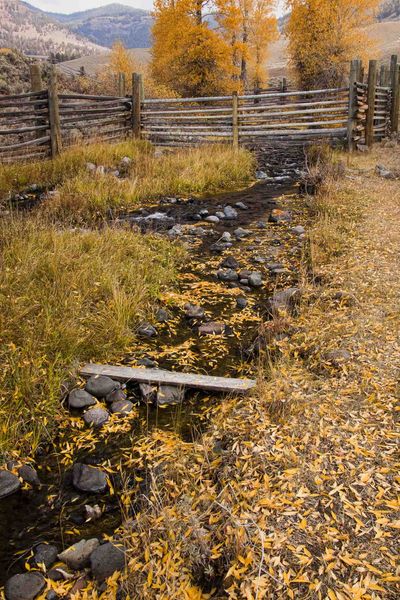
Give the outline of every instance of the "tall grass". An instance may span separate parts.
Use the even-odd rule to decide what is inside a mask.
[[[27,451],[35,450],[47,427],[58,410],[61,383],[78,362],[92,359],[99,361],[116,357],[134,340],[136,324],[149,313],[161,289],[173,280],[176,264],[183,252],[168,242],[148,236],[138,236],[127,230],[106,228],[101,231],[66,230],[44,225],[35,220],[17,219],[0,224],[0,251],[2,267],[0,277],[0,357],[2,368],[0,375],[0,455],[17,446],[21,446]]]

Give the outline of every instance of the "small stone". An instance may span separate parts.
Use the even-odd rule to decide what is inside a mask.
[[[221,211],[218,211],[215,213],[217,217],[221,220],[227,219],[226,218],[225,213]]]
[[[242,296],[240,296],[236,298],[236,304],[238,308],[242,309],[246,308],[246,307],[248,303],[246,298]]]
[[[251,233],[250,231],[239,227],[234,232],[234,234],[237,239],[241,239],[250,235]]]
[[[291,229],[292,233],[298,236],[301,236],[305,234],[305,228],[302,226],[297,226]]]
[[[138,328],[138,335],[142,337],[152,338],[158,335],[158,333],[154,326],[148,323],[145,323]]]
[[[57,600],[60,598],[57,593],[53,590],[49,590],[46,595],[46,600]]]
[[[4,498],[16,492],[20,489],[21,485],[18,477],[9,471],[5,470],[0,470],[0,499]]]
[[[339,348],[328,352],[325,356],[325,359],[333,365],[333,366],[338,367],[343,364],[348,363],[351,359],[351,354],[347,350]]]
[[[263,283],[262,278],[262,276],[260,272],[252,272],[248,278],[248,282],[251,287],[256,288],[262,287]]]
[[[171,318],[171,316],[167,310],[163,308],[160,308],[156,313],[156,318],[157,322],[161,323],[165,323],[169,321]]]
[[[58,555],[59,560],[66,564],[66,565],[72,569],[77,570],[84,568],[90,564],[90,557],[93,552],[99,545],[99,540],[96,538],[87,540],[83,539],[77,543],[68,548]]]
[[[56,546],[49,544],[41,543],[36,546],[34,550],[34,556],[33,556],[36,566],[44,565],[46,567],[46,571],[50,567],[56,562],[58,554],[58,550]]]
[[[235,206],[240,209],[243,210],[247,210],[248,208],[248,206],[242,202],[238,202],[234,204],[236,205]]]
[[[258,264],[265,264],[266,260],[266,259],[260,256],[257,256],[253,258],[253,261]]]
[[[172,228],[168,230],[167,234],[170,238],[174,238],[179,237],[183,235],[183,230],[181,225],[177,224],[172,227]]]
[[[105,397],[115,389],[119,388],[120,384],[107,376],[101,375],[97,375],[90,377],[86,384],[85,389],[88,393],[97,398],[100,399]]]
[[[220,265],[221,268],[235,269],[239,268],[239,264],[237,260],[232,256],[228,256],[223,259],[223,260]]]
[[[119,389],[114,390],[109,394],[105,397],[105,401],[107,404],[111,404],[115,402],[122,401],[126,400],[126,390],[122,388],[117,388]]]
[[[220,239],[223,242],[230,242],[232,238],[232,237],[230,233],[231,232],[225,231],[222,235]]]
[[[238,212],[232,207],[228,205],[223,210],[224,214],[226,219],[231,220],[233,220],[237,218],[238,216]]]
[[[289,222],[292,220],[291,214],[289,211],[280,209],[273,209],[271,212],[269,219],[270,222],[278,224]]]
[[[194,305],[190,303],[184,304],[185,316],[190,319],[194,318],[195,319],[199,319],[203,318],[205,313],[204,309],[200,306],[198,305]]]
[[[191,227],[189,230],[189,234],[198,237],[202,237],[207,235],[207,230],[201,227]]]
[[[128,167],[132,164],[132,159],[130,157],[126,156],[122,158],[120,162],[121,166]]]
[[[138,365],[143,366],[147,368],[153,368],[157,367],[157,365],[156,361],[153,360],[145,357],[138,360],[137,363]]]
[[[84,422],[89,426],[96,427],[100,427],[106,423],[109,419],[109,414],[107,410],[101,407],[98,407],[87,410],[84,414],[83,417]]]
[[[265,229],[267,228],[267,224],[263,221],[258,221],[256,224],[257,228],[261,229]]]
[[[184,397],[184,389],[174,386],[160,385],[157,394],[157,406],[163,406],[182,403]]]
[[[141,393],[142,401],[143,399],[146,403],[150,403],[154,401],[156,397],[156,387],[146,383],[141,383],[140,382],[139,387]]]
[[[216,224],[220,222],[220,220],[218,216],[214,215],[209,215],[211,216],[207,216],[205,220],[208,222]]]
[[[39,573],[35,572],[29,573],[15,575],[6,582],[4,590],[6,600],[32,600],[37,597],[46,585],[44,577]]]
[[[122,571],[125,567],[125,552],[124,548],[115,545],[109,542],[99,546],[95,549],[90,558],[90,563],[93,577],[98,582],[102,582],[115,573]]]
[[[202,218],[206,217],[209,213],[210,212],[206,209],[201,209],[200,208],[199,213]]]
[[[268,179],[268,174],[261,170],[257,170],[259,171],[256,171],[256,177],[259,181],[260,180]]]
[[[387,179],[394,179],[396,178],[394,173],[382,165],[377,165],[375,169],[376,174],[381,177]]]
[[[128,400],[121,400],[114,402],[111,406],[111,412],[114,414],[123,415],[127,415],[131,413],[134,407],[133,403]]]
[[[69,408],[76,409],[86,408],[96,404],[96,398],[83,389],[74,389],[69,393],[68,398],[68,404]]]
[[[268,300],[269,309],[272,315],[276,315],[281,311],[293,312],[294,308],[299,302],[301,297],[301,293],[299,288],[288,288],[279,292],[275,292],[273,296]]]
[[[209,322],[204,324],[199,327],[199,335],[220,335],[224,333],[225,331],[225,324],[220,322]]]
[[[235,270],[231,269],[221,269],[217,271],[217,276],[220,281],[227,282],[238,281],[239,277]]]
[[[46,573],[46,577],[52,581],[56,582],[64,580],[63,570],[55,568],[50,570]]]
[[[22,465],[18,470],[18,474],[23,480],[25,482],[32,486],[40,486],[40,481],[37,472],[32,466],[28,465]]]
[[[86,162],[86,169],[87,171],[92,173],[96,171],[96,165],[93,163],[88,162],[87,164]]]
[[[107,477],[106,473],[97,467],[80,463],[75,463],[73,467],[73,485],[78,491],[94,493],[106,491],[107,486]]]

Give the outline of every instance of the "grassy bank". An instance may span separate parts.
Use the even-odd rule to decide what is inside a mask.
[[[373,172],[377,162],[400,170],[400,148],[353,157],[351,167],[339,181],[329,180],[309,205],[316,219],[310,237],[300,316],[287,324],[294,326],[292,337],[278,342],[280,357],[273,369],[271,378],[259,385],[258,392],[250,399],[224,401],[213,414],[212,428],[192,445],[171,434],[158,432],[140,441],[131,457],[128,469],[149,468],[149,498],[125,531],[131,554],[128,585],[134,598],[309,598],[337,600],[399,598],[400,578],[398,571],[399,491],[396,418],[398,398],[400,268],[398,254],[400,239],[400,194],[398,181],[383,180]]]
[[[74,231],[45,226],[34,220],[17,219],[0,225],[0,248],[2,267],[0,277],[0,352],[2,368],[0,376],[0,453],[19,447],[29,452],[34,451],[59,409],[61,383],[76,365],[91,358],[101,361],[118,356],[135,338],[135,325],[149,314],[162,288],[172,283],[181,251],[166,241],[135,235],[126,230]]]
[[[112,145],[101,144],[67,150],[54,161],[45,161],[24,165],[0,166],[0,199],[33,184],[45,185],[57,190],[40,208],[40,217],[72,224],[92,223],[103,220],[124,211],[132,210],[143,204],[149,203],[164,195],[200,194],[225,189],[234,189],[250,180],[254,169],[254,162],[250,153],[244,150],[235,153],[230,146],[215,146],[181,150],[156,156],[151,145],[142,141],[130,141]],[[121,169],[121,160],[124,156],[130,158],[132,163],[123,166],[123,178],[119,178],[107,171]],[[88,172],[87,163],[106,168],[104,173]]]

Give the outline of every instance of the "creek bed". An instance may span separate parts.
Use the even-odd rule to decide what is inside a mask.
[[[303,241],[292,229],[296,226],[307,224],[307,212],[294,184],[288,181],[276,183],[260,182],[245,190],[189,200],[166,199],[157,205],[125,217],[136,227],[141,224],[136,218],[163,212],[168,218],[168,224],[181,224],[184,234],[177,238],[188,246],[188,258],[180,273],[175,291],[163,297],[161,307],[169,312],[169,321],[155,324],[158,335],[150,339],[142,339],[121,359],[121,364],[136,366],[144,359],[152,360],[159,368],[233,377],[254,377],[258,368],[249,350],[266,315],[266,301],[276,289],[297,285]],[[207,426],[209,409],[219,401],[218,395],[188,392],[184,404],[161,409],[139,403],[138,390],[132,385],[127,396],[135,403],[135,410],[129,418],[112,420],[105,429],[98,432],[85,428],[79,415],[65,412],[65,418],[55,441],[37,457],[37,470],[42,484],[39,489],[24,489],[1,501],[0,526],[0,586],[13,574],[22,572],[34,546],[41,542],[54,543],[60,550],[82,539],[112,534],[122,522],[118,496],[126,482],[126,474],[119,471],[125,449],[133,449],[138,436],[155,428],[173,431],[189,442]],[[108,469],[111,486],[107,494],[89,495],[78,493],[71,484],[71,465],[78,461]],[[233,256],[243,269],[262,272],[263,287],[244,289],[237,284],[220,281],[215,275],[225,256]],[[200,305],[205,311],[205,319],[226,324],[224,335],[198,336],[199,321],[185,318],[182,308],[186,302]],[[228,205],[238,211],[235,219],[211,223],[194,217],[205,208],[211,216]],[[279,207],[291,213],[291,221],[276,225],[269,222],[271,211]],[[98,520],[84,521],[85,504],[98,505],[102,514]],[[218,246],[224,232],[232,233],[232,248],[224,249]],[[161,222],[150,226],[162,235],[168,235],[168,228]],[[272,262],[283,265],[280,273],[271,275],[267,265]],[[250,233],[238,241],[233,233],[239,227]],[[207,232],[199,236],[186,233],[193,227],[200,227]],[[246,297],[247,306],[241,310],[237,305],[237,296]],[[237,202],[243,203],[247,208],[234,208]]]

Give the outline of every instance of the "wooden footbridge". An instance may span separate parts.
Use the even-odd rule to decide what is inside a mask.
[[[36,66],[32,70],[32,92],[10,96],[0,96],[0,162],[6,163],[41,159],[55,156],[69,146],[96,141],[116,141],[130,137],[143,138],[161,146],[192,146],[203,143],[232,143],[236,148],[240,145],[259,145],[279,143],[300,144],[323,141],[346,145],[351,150],[361,144],[368,146],[398,131],[399,109],[399,66],[397,56],[392,56],[390,66],[382,65],[379,74],[377,61],[370,61],[367,78],[360,60],[352,61],[348,85],[339,88],[308,90],[274,91],[257,94],[191,98],[145,98],[141,75],[133,74],[133,95],[101,96],[58,92],[55,67],[51,72],[48,88],[43,90]]]

